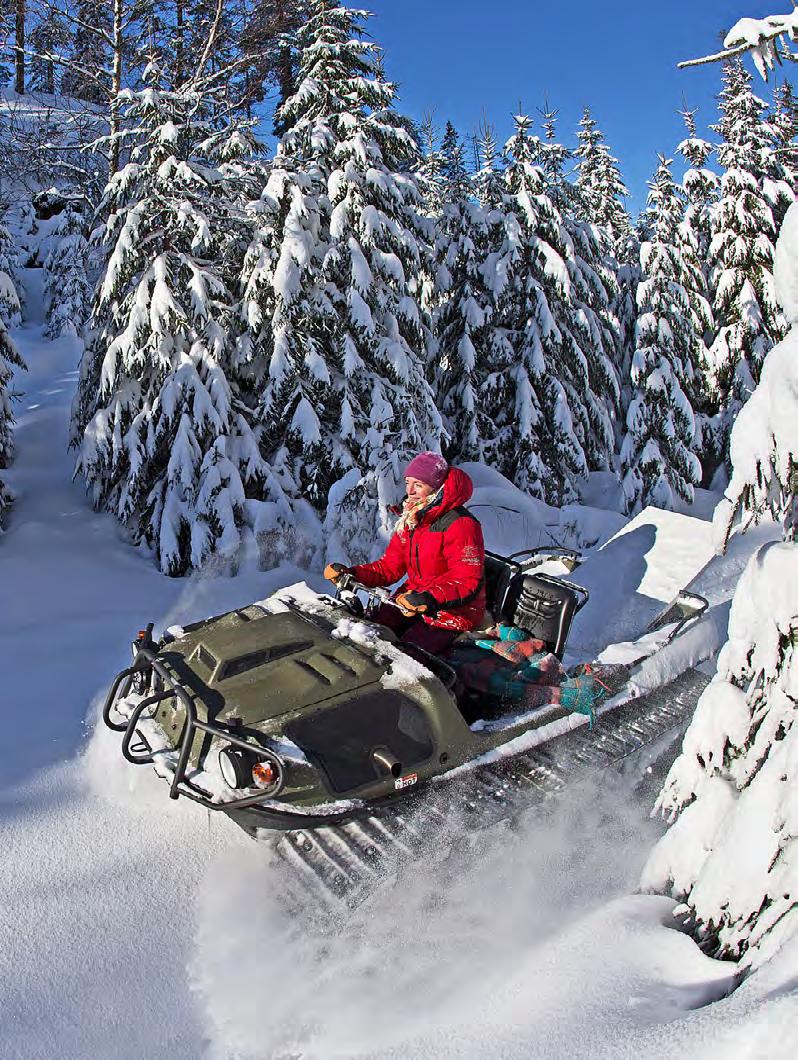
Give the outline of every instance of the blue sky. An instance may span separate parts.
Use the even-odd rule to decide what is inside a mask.
[[[485,111],[503,141],[510,133],[519,102],[532,115],[547,96],[560,111],[560,139],[570,144],[584,105],[589,104],[613,151],[632,194],[628,205],[634,213],[645,203],[646,187],[660,152],[672,155],[685,129],[677,113],[684,101],[699,108],[699,130],[716,120],[715,96],[720,86],[720,65],[678,71],[676,62],[719,50],[719,33],[744,16],[758,17],[791,9],[788,0],[660,0],[545,0],[362,0],[361,5],[374,13],[368,31],[385,48],[387,74],[400,85],[400,108],[415,119],[432,109],[439,124],[451,119],[462,133],[471,133]],[[756,75],[758,93],[767,99],[769,91]]]

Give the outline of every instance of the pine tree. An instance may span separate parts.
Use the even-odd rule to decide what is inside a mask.
[[[642,276],[640,261],[641,242],[637,232],[634,228],[618,250],[618,258],[615,262],[616,270],[617,294],[612,305],[613,312],[618,322],[619,342],[618,372],[620,379],[620,413],[617,426],[619,431],[625,429],[626,418],[630,404],[634,398],[631,370],[636,344],[636,333],[638,316],[637,292]],[[617,439],[619,446],[623,437]]]
[[[772,183],[765,185],[765,191],[773,206],[776,229],[780,231],[786,212],[798,193],[798,145],[794,142],[798,131],[798,102],[789,81],[783,81],[773,91],[773,108],[768,121],[772,148],[767,157],[767,174]]]
[[[573,187],[566,177],[566,168],[572,156],[567,147],[559,142],[557,136],[557,127],[558,111],[546,102],[540,112],[544,138],[535,140],[536,150],[536,159],[542,170],[546,184],[547,194],[563,217],[575,213],[576,199]]]
[[[260,230],[245,272],[249,318],[258,321],[255,341],[269,362],[260,408],[264,453],[297,497],[304,497],[321,513],[330,498],[343,538],[354,551],[372,547],[376,529],[385,529],[403,464],[413,451],[437,446],[441,423],[424,370],[431,339],[419,282],[431,229],[420,217],[420,197],[413,171],[418,165],[418,146],[392,105],[396,89],[374,71],[375,45],[362,39],[362,13],[339,7],[333,0],[312,0],[310,18],[299,34],[300,64],[298,88],[277,117],[285,131],[272,167],[261,210]],[[346,488],[330,490],[343,478]]]
[[[640,280],[639,261],[640,237],[636,232],[625,206],[628,191],[622,180],[617,160],[611,155],[603,134],[593,118],[589,108],[585,109],[577,130],[578,145],[574,153],[577,160],[575,185],[569,191],[569,212],[588,225],[596,226],[599,234],[599,253],[605,272],[610,278],[610,298],[608,310],[617,330],[614,365],[619,381],[618,407],[621,414],[616,421],[616,434],[620,431],[633,396],[630,387],[631,363],[635,347],[635,331],[637,320],[637,286]]]
[[[61,80],[61,90],[64,95],[99,104],[107,103],[111,92],[111,50],[109,43],[112,25],[112,12],[108,0],[77,0],[75,11],[77,19],[73,42],[68,56],[69,62],[64,69]]]
[[[1,216],[0,218],[0,321],[7,327],[18,327],[21,322],[21,302],[18,290],[18,259],[11,235]]]
[[[798,134],[798,100],[789,81],[785,80],[774,88],[773,96],[774,104],[771,119],[776,149],[780,153],[783,164],[787,167],[793,178],[798,170],[798,147],[795,143],[795,139]]]
[[[774,299],[772,271],[776,228],[772,200],[764,193],[772,152],[772,135],[763,120],[764,104],[751,91],[751,77],[740,60],[728,62],[724,70],[724,87],[720,95],[720,122],[715,128],[723,140],[717,147],[718,160],[723,168],[718,202],[712,213],[712,240],[709,251],[710,266],[713,271],[716,336],[709,353],[711,373],[725,419],[724,436],[741,404],[749,397],[758,380],[765,351],[784,335],[784,323]]]
[[[7,86],[13,78],[12,57],[10,48],[6,46],[5,42],[10,42],[13,32],[13,6],[9,0],[0,0],[0,41],[4,41],[4,46],[0,51],[0,86]]]
[[[607,233],[610,243],[610,248],[616,256],[620,248],[629,237],[632,225],[624,204],[628,191],[622,181],[617,160],[611,154],[602,133],[587,106],[577,129],[578,146],[574,153],[578,160],[576,168],[577,175],[576,186],[581,202],[581,217],[589,222],[597,225]]]
[[[596,249],[591,231],[577,224],[569,229],[548,195],[544,173],[535,163],[539,144],[529,135],[530,122],[526,116],[516,117],[516,132],[507,145],[506,208],[510,211],[505,229],[505,251],[497,255],[496,263],[509,277],[500,298],[497,322],[504,325],[509,358],[497,367],[490,405],[497,428],[499,468],[521,488],[557,504],[574,497],[579,483],[593,466],[606,466],[613,450],[612,402],[617,399],[617,380],[605,347],[607,322],[596,310],[600,302],[605,311],[607,293],[596,270],[587,261]]]
[[[9,386],[13,366],[24,368],[22,360],[0,317],[0,468],[8,467],[13,457],[14,449],[12,427],[13,429],[13,417],[11,409],[11,397]],[[3,511],[11,502],[11,495],[0,478],[0,518]]]
[[[682,180],[682,189],[686,207],[679,229],[683,279],[698,337],[691,359],[690,369],[684,380],[685,393],[696,415],[696,452],[701,454],[703,464],[709,468],[717,467],[721,457],[711,415],[717,412],[710,385],[708,369],[708,348],[714,337],[711,278],[708,261],[712,235],[712,211],[717,199],[719,177],[706,166],[713,146],[697,135],[695,111],[682,112],[689,135],[678,145],[678,150],[688,165]]]
[[[573,482],[587,472],[586,456],[574,437],[570,412],[552,366],[557,363],[559,333],[547,296],[555,282],[566,283],[567,265],[542,237],[539,230],[556,211],[546,196],[543,175],[534,162],[535,153],[528,116],[515,117],[515,133],[506,146],[505,197],[507,209],[505,267],[511,266],[510,280],[500,304],[500,321],[504,324],[507,339],[505,361],[497,365],[490,408],[497,426],[498,468],[520,488],[536,496],[553,500],[573,499]]]
[[[643,876],[642,887],[671,894],[689,909],[689,927],[704,951],[715,957],[739,960],[743,973],[763,964],[798,931],[798,900],[794,889],[798,841],[794,818],[798,763],[798,714],[796,710],[798,558],[795,534],[798,511],[798,308],[795,248],[798,244],[798,206],[790,207],[776,250],[776,289],[792,330],[765,358],[759,385],[735,422],[731,438],[732,480],[715,517],[716,544],[725,551],[732,526],[741,531],[762,517],[784,519],[784,541],[765,544],[752,557],[737,586],[730,614],[728,639],[719,656],[716,675],[700,699],[683,744],[657,801],[657,808],[672,824],[652,854]],[[740,850],[745,849],[745,872],[739,870]]]
[[[494,127],[487,122],[483,122],[477,135],[476,143],[478,167],[473,179],[473,187],[478,202],[486,209],[492,209],[504,202],[504,184],[499,166],[500,154],[496,141]]]
[[[240,62],[239,33],[237,22],[237,13],[230,3],[221,3],[217,0],[185,0],[185,23],[182,39],[182,61],[186,78],[191,76],[202,60],[209,77],[214,77],[223,71],[225,76],[218,78],[211,101],[213,117],[240,109],[244,103],[247,92],[244,65]]]
[[[226,324],[234,300],[218,263],[220,235],[237,223],[239,190],[214,163],[224,133],[214,133],[206,121],[210,107],[198,81],[173,92],[162,89],[159,71],[151,65],[144,91],[125,94],[121,103],[126,127],[135,141],[130,162],[110,179],[104,204],[107,265],[94,300],[92,326],[83,360],[73,416],[73,442],[78,448],[77,470],[83,474],[96,506],[114,512],[135,538],[153,547],[163,572],[176,576],[202,564],[214,551],[235,561],[246,496],[261,497],[268,493],[269,473],[260,458],[232,364],[231,344]]]
[[[417,178],[423,205],[423,211],[426,216],[436,221],[440,219],[444,198],[444,178],[443,171],[444,163],[441,150],[438,144],[438,133],[432,115],[427,114],[420,125],[419,135],[421,150],[421,158],[417,171]]]
[[[617,341],[617,326],[608,310],[612,276],[603,272],[595,230],[577,221],[564,221],[550,197],[543,171],[534,161],[540,145],[529,135],[529,118],[516,117],[516,133],[508,145],[508,162],[505,174],[511,207],[520,226],[520,245],[513,264],[513,282],[507,306],[515,333],[511,341],[517,356],[506,381],[514,380],[515,394],[505,405],[515,431],[523,424],[518,442],[519,464],[504,471],[521,487],[538,493],[554,504],[575,497],[580,482],[591,469],[609,466],[614,446],[613,414],[618,398],[618,381],[612,361]],[[523,470],[525,459],[539,478]]]
[[[600,230],[595,223],[578,217],[578,196],[566,178],[565,170],[571,156],[567,148],[558,143],[556,132],[557,111],[547,106],[542,115],[545,138],[538,142],[539,159],[544,176],[547,195],[555,207],[562,223],[553,241],[567,265],[571,285],[566,297],[555,294],[553,308],[561,328],[563,352],[558,370],[568,390],[571,407],[581,410],[575,417],[578,437],[585,451],[589,470],[605,470],[611,466],[614,451],[615,425],[621,394],[618,367],[621,359],[620,330],[616,309],[620,296],[615,258],[605,252]]]
[[[486,212],[474,199],[465,166],[463,145],[452,125],[448,125],[441,152],[441,193],[443,200],[436,247],[438,286],[442,296],[434,320],[438,346],[440,408],[446,418],[449,440],[446,452],[449,459],[458,461],[483,460],[485,447],[495,435],[495,429],[486,412],[481,393],[487,376],[494,367],[493,330],[491,324],[495,302],[494,293],[485,284],[485,257],[488,250],[488,234]]]
[[[89,316],[92,290],[86,271],[89,252],[88,244],[83,233],[83,218],[79,212],[68,207],[62,215],[55,237],[55,242],[44,263],[44,288],[46,311],[45,335],[50,338],[56,338],[62,335],[79,335]]]
[[[682,385],[689,374],[695,347],[700,341],[685,284],[679,230],[684,206],[671,172],[671,161],[660,157],[659,167],[649,186],[648,208],[653,238],[640,249],[643,278],[638,288],[637,346],[632,363],[632,378],[636,393],[627,414],[627,430],[620,456],[626,512],[634,513],[649,504],[671,509],[677,496],[691,503],[694,485],[701,481],[700,463],[694,451],[694,415]]]
[[[252,6],[242,30],[240,43],[243,54],[251,59],[251,67],[247,75],[250,86],[249,98],[256,102],[264,98],[264,85],[276,85],[280,96],[279,103],[284,104],[295,91],[298,60],[296,38],[299,28],[307,17],[309,7],[308,0],[258,0]]]
[[[70,28],[68,22],[56,7],[45,6],[29,38],[30,47],[33,53],[31,57],[29,83],[31,89],[53,95],[57,90],[59,81],[57,59],[65,55],[71,40]]]

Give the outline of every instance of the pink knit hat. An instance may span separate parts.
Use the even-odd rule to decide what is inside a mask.
[[[426,484],[436,491],[444,484],[449,472],[449,464],[441,455],[433,452],[427,451],[416,456],[408,465],[405,472],[405,478],[412,477]]]

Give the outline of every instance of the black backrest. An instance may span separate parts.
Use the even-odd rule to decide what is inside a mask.
[[[570,628],[579,605],[579,596],[570,586],[549,575],[530,573],[519,573],[512,578],[504,598],[500,621],[519,627],[536,639],[543,641],[549,651],[561,658],[565,648]]]
[[[504,600],[511,581],[514,576],[520,573],[521,569],[519,564],[493,553],[486,552],[484,573],[485,577],[486,603],[486,609],[494,622],[498,622],[503,609]]]
[[[580,587],[574,587],[553,576],[539,573],[525,572],[518,562],[487,552],[485,560],[485,577],[487,609],[493,621],[516,626],[545,643],[547,649],[562,658],[574,616],[587,595]]]

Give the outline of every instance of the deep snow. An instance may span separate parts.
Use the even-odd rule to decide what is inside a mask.
[[[0,1054],[5,1058],[169,1057],[406,1056],[677,1056],[790,1056],[798,1030],[798,954],[794,946],[725,1001],[696,1009],[729,992],[735,967],[711,961],[671,925],[672,901],[650,896],[629,897],[658,829],[622,783],[600,779],[511,833],[482,835],[469,856],[414,865],[354,918],[320,927],[288,916],[280,901],[282,870],[269,862],[269,850],[191,804],[171,803],[157,777],[122,762],[114,735],[94,727],[103,686],[128,657],[127,642],[144,621],[183,622],[255,599],[303,577],[320,589],[321,579],[289,567],[265,574],[248,558],[236,579],[205,576],[178,582],[161,577],[145,552],[130,549],[113,519],[93,514],[72,476],[65,435],[79,352],[74,341],[43,342],[36,318],[15,334],[31,371],[18,377],[18,461],[5,476],[18,497],[0,546],[0,665],[4,730],[0,751]],[[609,545],[578,573],[595,578],[594,598],[581,626],[583,644],[599,644],[606,615],[598,604],[620,573],[641,607],[614,606],[614,639],[638,633],[643,612],[658,606],[676,562],[701,570],[707,557],[703,545],[690,560],[690,536],[703,543],[708,524],[649,515],[649,520]],[[551,510],[541,514],[485,471],[477,483],[482,502],[503,497],[509,509],[488,528],[492,547],[522,547],[518,519],[543,539],[553,531]],[[730,594],[745,558],[769,531],[764,528],[724,560],[710,562],[697,582],[713,603],[712,635],[722,636]],[[619,518],[597,506],[571,511],[567,521],[585,540],[606,541],[619,529]],[[28,307],[39,305],[37,272],[27,272]],[[680,528],[668,545],[664,525]]]

